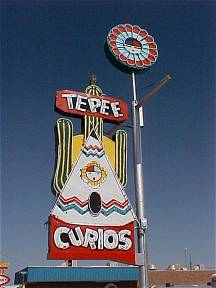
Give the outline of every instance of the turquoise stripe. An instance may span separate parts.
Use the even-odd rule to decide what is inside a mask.
[[[79,214],[83,215],[87,213],[89,211],[88,207],[86,210],[83,210],[80,208],[75,204],[74,203],[67,206],[63,206],[62,204],[58,202],[57,205],[62,211],[67,211],[72,209],[76,210]]]
[[[99,158],[100,158],[104,155],[104,151],[100,154],[97,152],[91,152],[93,151],[88,152],[85,150],[83,151],[87,157],[89,156],[93,156],[94,157],[95,156]]]
[[[78,213],[82,215],[83,215],[90,211],[89,210],[88,208],[84,210],[83,210],[77,205],[75,203],[64,206],[62,203],[58,202],[57,205],[61,210],[65,212],[66,211],[73,209],[77,211]],[[131,209],[131,207],[129,206],[124,209],[119,208],[115,206],[114,206],[107,210],[103,208],[101,211],[101,212],[104,216],[108,216],[114,212],[115,212],[122,215],[126,215]]]
[[[127,207],[125,208],[127,209],[123,210],[117,207],[114,206],[108,210],[102,209],[101,212],[104,216],[108,216],[114,212],[115,212],[122,215],[126,215],[131,209],[131,207]]]

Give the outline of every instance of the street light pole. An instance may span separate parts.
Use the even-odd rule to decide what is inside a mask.
[[[141,136],[141,132],[139,114],[139,109],[137,109],[138,101],[137,103],[136,90],[135,73],[132,73],[133,96],[132,107],[133,132],[133,138],[134,160],[134,176],[136,197],[136,201],[137,215],[139,223],[138,232],[138,253],[144,256],[144,262],[139,267],[139,288],[148,288],[148,275],[147,252],[146,234],[147,224],[147,219],[145,218],[144,203],[144,191],[143,168],[142,157]]]
[[[138,254],[142,257],[144,261],[139,264],[139,288],[146,288],[149,286],[148,275],[148,268],[147,245],[147,219],[145,215],[144,196],[144,190],[143,167],[142,153],[141,136],[141,127],[144,121],[140,119],[142,116],[140,112],[140,108],[144,110],[144,103],[154,96],[167,82],[171,80],[171,78],[168,74],[151,92],[138,102],[136,92],[136,84],[135,73],[132,73],[132,81],[133,93],[132,110],[133,132],[133,139],[134,161],[134,175],[135,187],[136,203],[137,217],[139,222],[138,231]]]

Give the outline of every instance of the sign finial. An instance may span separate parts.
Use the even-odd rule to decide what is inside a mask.
[[[96,85],[97,79],[95,74],[93,74],[92,76],[91,74],[90,85]]]
[[[90,95],[94,95],[101,96],[103,93],[100,87],[98,86],[97,85],[97,78],[95,74],[92,74],[90,79],[89,84],[85,89],[85,93],[89,94]]]

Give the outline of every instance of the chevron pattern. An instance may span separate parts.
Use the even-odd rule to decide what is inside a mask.
[[[88,200],[82,201],[75,196],[65,199],[61,194],[57,202],[58,207],[64,212],[70,210],[76,210],[79,214],[83,215],[89,212],[88,204]],[[114,199],[111,199],[110,201],[106,203],[102,201],[102,207],[101,212],[104,216],[108,216],[114,212],[115,212],[122,215],[126,215],[131,209],[128,199],[127,199],[122,203]]]
[[[95,156],[99,158],[101,158],[105,153],[103,149],[103,147],[99,147],[96,145],[88,145],[90,146],[85,145],[83,149],[83,151],[87,157],[90,156]]]

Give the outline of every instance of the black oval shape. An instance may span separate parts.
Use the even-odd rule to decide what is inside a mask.
[[[101,210],[102,206],[102,203],[100,195],[96,192],[92,192],[89,198],[89,207],[90,211],[93,215],[94,216],[98,215]]]

